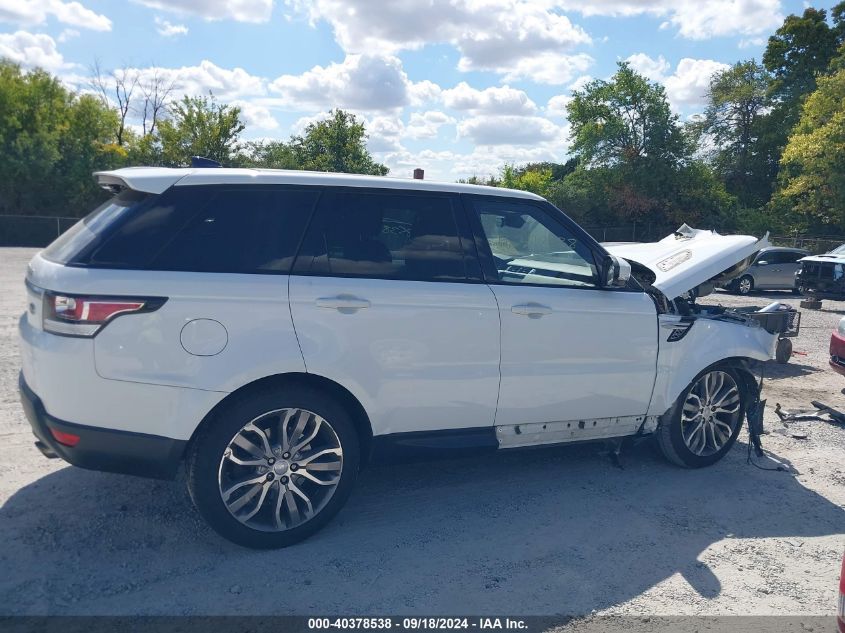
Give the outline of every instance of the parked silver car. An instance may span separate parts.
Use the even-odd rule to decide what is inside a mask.
[[[763,248],[757,255],[751,266],[744,272],[742,276],[732,281],[727,287],[731,291],[741,294],[746,295],[755,290],[792,290],[797,292],[795,276],[800,267],[798,260],[809,255],[809,251],[803,249],[779,247]]]

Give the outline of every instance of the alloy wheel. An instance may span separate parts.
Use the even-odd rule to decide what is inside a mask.
[[[218,473],[219,492],[226,508],[233,517],[250,528],[270,532],[279,532],[298,527],[316,516],[329,501],[337,488],[343,468],[343,452],[337,434],[328,421],[312,412],[297,407],[266,412],[244,425],[230,441],[221,458]]]
[[[739,284],[738,286],[740,294],[749,294],[752,289],[752,283],[751,279],[747,277],[743,277],[743,278],[739,280]]]
[[[717,453],[728,443],[741,420],[741,401],[739,388],[734,378],[727,372],[715,370],[705,374],[699,378],[690,390],[684,402],[681,415],[681,430],[684,441],[688,449],[697,456],[705,457]]]

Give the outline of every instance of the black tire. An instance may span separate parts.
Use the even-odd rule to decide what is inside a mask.
[[[349,414],[332,398],[320,390],[309,386],[293,384],[266,389],[226,403],[207,420],[190,447],[187,462],[187,484],[190,495],[196,508],[213,529],[226,539],[243,546],[258,549],[269,549],[285,547],[304,540],[325,526],[347,501],[356,481],[360,463],[359,437]],[[248,526],[232,515],[223,500],[218,475],[221,470],[221,460],[230,443],[245,425],[268,412],[295,408],[315,413],[329,423],[342,448],[342,467],[338,483],[325,505],[306,521],[282,531],[265,531]]]
[[[793,349],[793,345],[790,339],[786,338],[782,338],[778,340],[776,348],[776,361],[780,364],[787,364],[791,358]]]
[[[699,373],[682,393],[671,409],[661,422],[656,432],[657,442],[665,458],[672,463],[685,468],[699,468],[709,466],[721,460],[730,450],[734,444],[742,428],[748,401],[748,395],[744,380],[739,376],[735,369],[725,366],[714,366],[706,369]],[[732,377],[739,391],[740,403],[738,419],[728,440],[720,450],[710,455],[705,456],[697,455],[688,447],[683,438],[681,416],[683,404],[692,389],[703,376],[714,371],[721,371]]]
[[[744,275],[738,279],[736,283],[736,293],[744,296],[750,294],[754,289],[754,282],[753,278],[749,275]]]

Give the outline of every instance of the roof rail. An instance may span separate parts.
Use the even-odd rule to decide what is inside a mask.
[[[221,163],[215,160],[208,158],[200,156],[191,156],[191,167],[198,168],[218,168],[222,167]]]

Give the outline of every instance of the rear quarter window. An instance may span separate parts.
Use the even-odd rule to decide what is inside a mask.
[[[143,206],[156,197],[149,194],[127,190],[105,202],[74,225],[53,242],[42,252],[42,256],[57,263],[66,264],[77,261],[85,251],[89,251],[99,243],[110,227],[118,224],[135,210]]]

